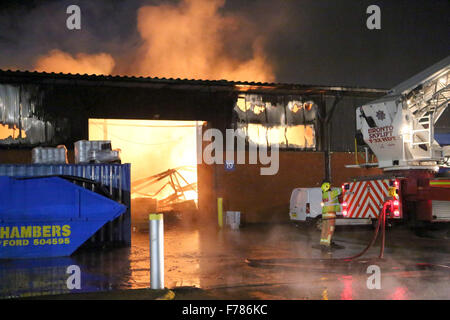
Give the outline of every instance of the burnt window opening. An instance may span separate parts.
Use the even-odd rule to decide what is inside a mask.
[[[274,144],[278,144],[280,149],[311,150],[315,150],[316,146],[315,129],[314,124],[316,120],[318,112],[318,107],[313,101],[299,97],[279,97],[275,99],[256,94],[240,94],[237,98],[236,104],[234,109],[235,115],[233,118],[235,127],[239,136],[246,139],[246,141],[255,143],[259,146],[271,147]]]
[[[65,132],[60,128],[67,128],[69,124],[68,119],[62,118],[56,119],[44,114],[43,109],[43,101],[44,95],[42,90],[38,86],[30,85],[20,85],[0,84],[0,146],[26,146],[58,144],[64,138]]]

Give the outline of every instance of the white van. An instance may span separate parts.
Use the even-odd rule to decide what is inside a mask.
[[[320,228],[321,220],[322,208],[321,204],[322,200],[322,192],[321,188],[297,188],[292,191],[290,202],[290,212],[289,210],[290,220],[296,223],[305,222],[313,224]],[[363,225],[372,223],[371,219],[344,219],[341,212],[337,212],[336,225]]]

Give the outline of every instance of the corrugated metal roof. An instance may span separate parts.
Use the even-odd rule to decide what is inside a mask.
[[[361,87],[337,86],[312,85],[285,83],[252,82],[246,81],[210,80],[171,78],[124,76],[118,75],[72,74],[23,71],[0,70],[0,82],[29,83],[54,84],[93,85],[133,87],[151,87],[155,88],[172,87],[180,89],[199,89],[199,87],[207,87],[211,89],[224,91],[282,93],[286,94],[339,92],[343,94],[356,95],[371,95],[378,96],[381,94],[385,94],[387,90]]]

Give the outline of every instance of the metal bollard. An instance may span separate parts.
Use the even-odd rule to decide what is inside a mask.
[[[223,198],[219,197],[220,198],[217,198],[218,218],[218,222],[219,228],[222,228],[223,226]]]
[[[164,289],[164,235],[163,218],[163,214],[150,214],[149,217],[150,245],[150,285],[151,289]]]

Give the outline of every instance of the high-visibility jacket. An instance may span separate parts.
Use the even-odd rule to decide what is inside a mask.
[[[323,200],[322,214],[327,213],[333,212],[333,213],[337,212],[341,210],[338,198],[341,193],[341,189],[339,188],[335,188],[325,192],[322,192],[322,202]]]

